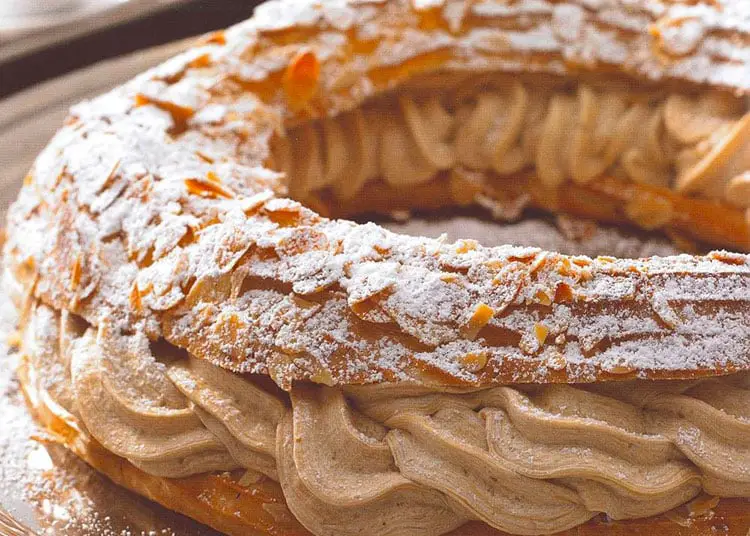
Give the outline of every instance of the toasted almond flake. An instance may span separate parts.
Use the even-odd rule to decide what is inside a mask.
[[[353,86],[360,81],[361,73],[357,70],[351,67],[345,66],[340,74],[338,74],[331,84],[330,89],[334,91],[339,91],[347,89]]]
[[[331,372],[327,369],[323,369],[321,368],[310,376],[310,380],[313,382],[329,386],[333,386],[337,384],[333,379]]]
[[[547,265],[548,259],[548,252],[541,252],[536,255],[530,265],[529,270],[529,274],[534,274],[543,269]]]
[[[129,297],[129,301],[131,305],[135,311],[140,312],[144,309],[143,308],[141,297],[141,294],[139,290],[137,282],[134,282],[131,289]]]
[[[464,328],[463,332],[466,337],[473,340],[492,318],[495,313],[494,309],[483,303],[479,303]]]
[[[212,33],[208,35],[203,38],[202,43],[207,44],[214,44],[222,46],[226,44],[226,36],[224,30],[220,30]]]
[[[188,65],[190,68],[197,69],[208,67],[211,63],[211,56],[208,54],[202,54],[189,62]]]
[[[74,262],[71,270],[70,285],[70,289],[74,291],[78,288],[81,278],[81,261],[82,257],[80,253]]]
[[[653,311],[662,322],[667,326],[673,329],[677,327],[680,322],[680,318],[675,310],[671,305],[667,297],[662,293],[656,293],[652,296],[651,303]]]
[[[213,199],[220,198],[230,199],[234,198],[234,194],[226,188],[211,180],[190,178],[184,181],[188,191],[191,194]]]
[[[183,128],[189,119],[195,114],[195,110],[190,107],[180,105],[170,101],[166,101],[154,98],[138,92],[135,98],[136,107],[151,105],[155,106],[169,113],[173,119],[174,125],[177,129]]]
[[[299,307],[303,309],[310,309],[315,307],[319,307],[319,305],[313,301],[307,300],[303,298],[297,294],[292,294],[291,298],[294,303]]]
[[[222,314],[217,320],[215,324],[217,332],[225,330],[225,332],[231,333],[234,338],[242,329],[246,328],[245,324],[236,313],[231,313],[229,314]]]
[[[294,109],[304,108],[318,91],[320,79],[320,63],[316,55],[311,49],[307,48],[298,52],[288,65],[283,78],[283,87],[290,105]]]
[[[477,306],[469,322],[472,327],[484,327],[493,317],[495,312],[493,308],[484,303],[477,304]]]
[[[692,17],[677,17],[673,18],[663,17],[650,26],[650,32],[654,39],[655,51],[667,58],[683,57],[692,54],[704,38],[704,26],[699,19]]]
[[[259,210],[264,204],[266,202],[272,199],[275,195],[269,189],[249,197],[242,198],[240,201],[242,211],[248,216],[250,216]]]
[[[372,317],[373,312],[378,313],[378,304],[373,296],[365,299],[351,304],[350,307],[353,312],[359,317],[365,319]]]
[[[569,284],[561,282],[557,284],[555,291],[554,300],[555,303],[564,303],[569,302],[573,300],[573,290]]]
[[[575,275],[573,270],[571,261],[567,258],[563,258],[559,264],[558,273],[562,276],[566,277]]]
[[[458,240],[456,248],[456,253],[463,254],[476,250],[478,246],[478,242],[474,240],[465,239],[463,240]]]
[[[738,253],[721,250],[719,251],[714,251],[710,252],[707,256],[713,259],[726,264],[740,266],[746,264],[747,260],[746,255]]]
[[[442,7],[446,0],[412,0],[412,4],[413,8],[417,11],[423,11],[427,10],[436,9]]]
[[[471,352],[460,358],[460,363],[463,368],[469,372],[474,373],[481,371],[487,364],[488,360],[488,356],[486,352]]]
[[[541,290],[540,290],[536,292],[535,297],[537,301],[543,305],[548,306],[552,304],[552,299],[545,291]]]
[[[197,150],[195,153],[200,159],[207,163],[212,164],[213,164],[215,160],[204,152]]]
[[[534,335],[540,346],[544,345],[544,344],[549,333],[549,328],[541,323],[536,323],[534,326]]]

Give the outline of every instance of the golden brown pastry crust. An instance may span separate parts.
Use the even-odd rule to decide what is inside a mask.
[[[70,119],[36,163],[10,216],[5,264],[28,291],[50,305],[79,314],[96,326],[106,317],[124,330],[144,330],[229,369],[270,374],[282,387],[303,379],[332,384],[406,380],[427,383],[488,385],[493,383],[607,380],[633,374],[650,378],[675,378],[748,369],[747,258],[719,253],[704,258],[637,261],[573,258],[522,248],[484,248],[471,242],[448,244],[393,235],[375,227],[327,220],[291,201],[283,200],[283,178],[262,166],[270,158],[268,140],[288,122],[349,109],[369,96],[433,71],[539,71],[566,76],[579,71],[630,76],[644,83],[695,83],[746,91],[748,70],[714,50],[716,42],[746,35],[747,28],[733,22],[742,9],[735,3],[702,6],[687,24],[681,5],[647,2],[630,4],[620,23],[611,11],[551,3],[530,17],[530,4],[375,1],[314,4],[270,2],[250,21],[208,38],[203,44],[105,96],[74,108]],[[620,321],[626,313],[640,317],[639,329],[629,330]],[[560,371],[545,366],[549,358],[559,364],[561,353],[568,364]],[[713,234],[739,225],[731,218]],[[689,69],[698,58],[707,68]],[[273,321],[266,312],[285,318],[283,323]]]
[[[286,198],[285,177],[272,170],[271,142],[295,124],[349,110],[384,91],[427,83],[430,74],[493,72],[545,73],[552,76],[626,80],[667,88],[720,88],[744,94],[750,89],[747,60],[739,51],[750,34],[743,2],[678,3],[637,0],[624,6],[573,2],[524,2],[444,0],[361,0],[325,2],[289,0],[266,3],[254,19],[210,37],[184,54],[104,96],[74,108],[67,123],[38,158],[11,213],[4,263],[25,297],[82,316],[94,327],[107,323],[113,336],[144,332],[152,341],[160,338],[218,366],[235,371],[268,374],[284,389],[301,380],[337,385],[399,381],[446,386],[485,386],[515,382],[592,382],[637,377],[649,379],[691,378],[750,369],[750,264],[746,255],[717,252],[704,256],[635,261],[564,256],[529,248],[485,248],[470,240],[453,243],[394,235],[376,226],[329,220]],[[31,406],[56,439],[119,484],[230,534],[306,534],[294,518],[279,516],[285,509],[279,485],[267,482],[243,488],[231,478],[209,474],[176,480],[152,477],[100,447],[71,416],[61,417],[38,389],[28,361],[19,372]],[[748,230],[738,210],[675,194],[605,180],[578,190],[538,191],[532,176],[519,185],[541,207],[619,223],[622,203],[649,196],[670,195],[676,207],[675,228],[719,244],[748,247]],[[695,521],[689,529],[664,518],[578,527],[569,534],[655,532],[701,534],[718,519],[743,535],[750,523],[746,501],[720,501],[714,521]],[[437,182],[425,186],[424,197],[441,205],[462,201],[453,188]],[[498,534],[480,524],[468,524],[455,534]]]

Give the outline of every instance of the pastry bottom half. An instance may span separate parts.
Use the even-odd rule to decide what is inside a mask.
[[[231,536],[273,535],[293,536],[310,534],[294,517],[286,506],[282,489],[278,483],[266,478],[253,482],[243,482],[243,471],[224,473],[207,473],[176,479],[159,477],[146,473],[128,461],[109,452],[87,433],[82,423],[54,402],[51,396],[40,386],[39,371],[33,367],[32,360],[25,356],[19,368],[18,376],[28,404],[37,422],[47,430],[50,440],[68,449],[114,483],[157,503]],[[658,534],[664,536],[719,534],[745,536],[750,529],[750,502],[746,499],[721,499],[718,503],[704,496],[680,508],[655,517],[622,521],[609,521],[600,516],[580,526],[558,533],[566,536]],[[449,536],[500,536],[506,534],[479,522],[468,522],[452,532]]]

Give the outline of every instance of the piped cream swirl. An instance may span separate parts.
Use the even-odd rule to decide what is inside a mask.
[[[100,341],[106,339],[90,329],[72,346],[70,363],[75,406],[90,433],[108,450],[128,460],[145,471],[158,476],[180,477],[202,472],[233,469],[238,467],[221,442],[205,428],[187,401],[168,379],[162,366],[154,360],[148,349],[148,340],[130,340],[127,345],[109,347]]]
[[[750,376],[745,374],[691,382],[630,381],[582,386],[564,385],[501,387],[472,391],[431,390],[398,384],[337,388],[297,384],[288,396],[260,385],[256,379],[235,375],[193,358],[152,349],[145,339],[112,337],[107,328],[80,330],[80,324],[40,305],[30,314],[31,347],[54,339],[61,342],[44,346],[54,351],[34,353],[35,365],[70,370],[57,376],[59,386],[47,390],[60,406],[67,405],[105,448],[152,474],[177,478],[197,473],[245,468],[280,481],[290,510],[314,534],[441,534],[473,519],[505,531],[520,534],[550,534],[579,524],[602,512],[615,519],[646,517],[667,511],[704,492],[717,496],[750,497]]]
[[[581,83],[573,89],[542,83],[499,80],[495,85],[467,93],[460,90],[432,96],[406,92],[395,97],[382,99],[336,117],[291,128],[287,139],[278,139],[274,156],[278,166],[291,177],[291,193],[298,197],[330,188],[339,199],[348,200],[361,191],[366,183],[380,178],[395,188],[430,182],[440,171],[457,168],[509,176],[533,167],[545,188],[557,188],[568,180],[583,185],[609,174],[638,183],[671,188],[684,193],[724,199],[735,205],[750,207],[750,195],[745,195],[740,178],[750,167],[750,118],[743,100],[722,92],[704,92],[697,96],[656,92],[631,92],[624,89],[601,89]]]

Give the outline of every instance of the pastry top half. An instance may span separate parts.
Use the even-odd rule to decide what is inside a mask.
[[[436,205],[462,205],[467,190],[480,197],[528,181],[539,204],[562,210],[555,196],[573,187],[612,198],[628,190],[622,211],[654,229],[667,212],[676,226],[682,214],[709,213],[727,226],[697,230],[716,244],[750,244],[743,213],[750,195],[750,125],[743,96],[750,90],[750,5],[741,0],[682,3],[649,0],[501,1],[406,0],[290,1],[264,3],[251,20],[210,36],[181,55],[101,97],[74,107],[66,124],[37,159],[10,214],[4,264],[25,295],[78,315],[112,339],[144,335],[154,341],[161,338],[197,357],[233,371],[266,374],[286,390],[298,379],[332,385],[400,382],[451,387],[522,383],[586,382],[628,378],[670,379],[722,374],[750,369],[750,266],[746,255],[728,252],[639,260],[573,257],[536,249],[400,236],[373,224],[360,225],[319,215],[326,207],[353,204],[365,210],[377,191],[430,193],[431,180],[444,186]],[[487,143],[466,145],[479,132]],[[403,152],[389,158],[394,139]]]

